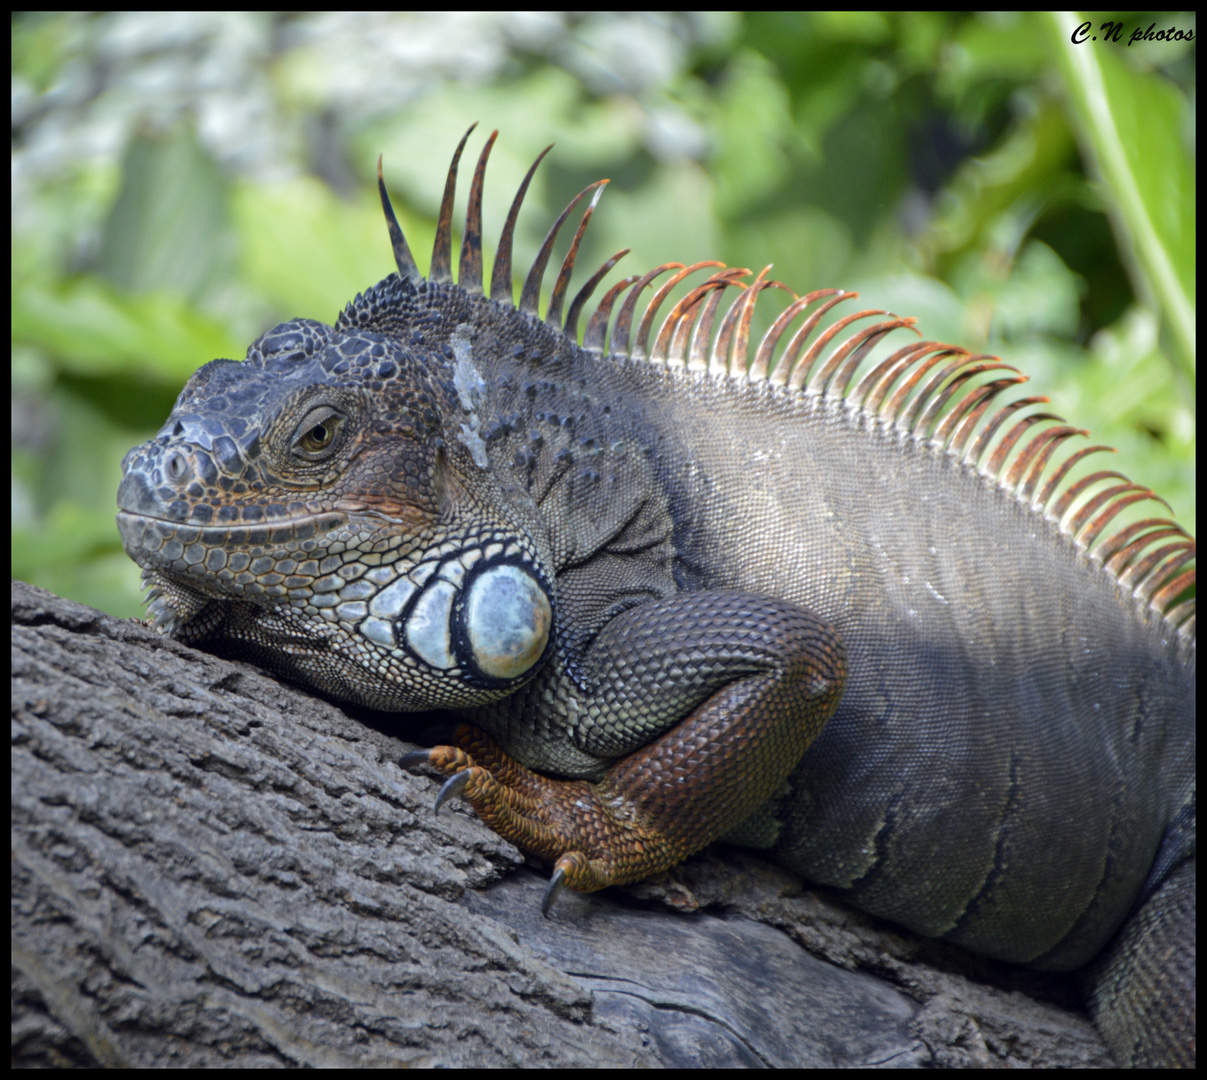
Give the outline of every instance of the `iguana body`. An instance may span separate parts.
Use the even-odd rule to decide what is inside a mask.
[[[160,436],[127,455],[118,519],[127,550],[143,567],[156,624],[183,640],[213,641],[333,695],[385,709],[459,709],[458,745],[422,752],[502,835],[556,863],[555,880],[584,890],[650,875],[722,835],[770,849],[788,866],[871,912],[995,957],[1056,970],[1100,964],[1091,989],[1103,1034],[1121,1059],[1183,1061],[1193,1059],[1195,660],[1193,602],[1176,603],[1192,579],[1193,540],[1164,520],[1107,533],[1117,510],[1148,493],[1123,481],[1081,510],[1069,507],[1102,473],[1070,487],[1061,444],[1075,429],[1018,418],[994,399],[1015,377],[974,386],[965,380],[1006,366],[945,346],[912,342],[873,367],[862,362],[882,335],[911,321],[889,318],[843,338],[817,331],[817,318],[845,295],[826,291],[793,303],[760,344],[747,341],[763,274],[726,310],[720,302],[743,272],[715,268],[652,332],[662,290],[638,313],[644,287],[673,266],[621,283],[599,305],[579,348],[573,328],[598,273],[559,323],[582,222],[542,323],[535,307],[555,225],[514,309],[511,304],[510,238],[527,179],[509,215],[488,301],[481,292],[480,193],[493,135],[477,165],[457,285],[448,270],[454,158],[428,281],[421,279],[381,187],[399,271],[348,305],[334,328],[300,319],[264,334],[242,363],[216,360],[192,376]],[[1136,939],[1110,944],[1123,923]]]

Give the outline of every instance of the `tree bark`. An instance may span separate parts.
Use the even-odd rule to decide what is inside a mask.
[[[248,664],[223,660],[28,585],[12,583],[12,1063],[57,1066],[558,1066],[1107,1065],[1110,1060],[1067,982],[994,964],[906,933],[806,889],[783,871],[731,848],[708,851],[654,883],[587,896],[563,895],[548,920],[538,914],[546,876],[458,804],[432,813],[437,781],[396,767],[418,732],[408,716],[346,710],[281,683]]]

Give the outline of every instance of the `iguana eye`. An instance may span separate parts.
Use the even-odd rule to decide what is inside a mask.
[[[320,406],[312,410],[299,424],[293,442],[294,451],[308,460],[317,460],[326,456],[334,445],[346,419],[340,412],[329,406]]]

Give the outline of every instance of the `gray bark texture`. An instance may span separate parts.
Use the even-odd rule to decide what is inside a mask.
[[[563,895],[547,920],[538,911],[548,871],[533,867],[459,803],[433,814],[437,780],[396,766],[420,731],[409,716],[349,711],[281,683],[250,665],[223,660],[25,584],[12,583],[12,1064],[28,1066],[859,1066],[1108,1065],[1110,1060],[1067,981],[1017,971],[905,933],[808,889],[777,868],[734,849],[713,848],[654,883],[587,896]]]

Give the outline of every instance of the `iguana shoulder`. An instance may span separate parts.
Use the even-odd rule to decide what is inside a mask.
[[[1117,1055],[1177,1059],[1193,1029],[1193,972],[1159,964],[1156,993],[1146,967],[1193,944],[1195,732],[1194,540],[1165,518],[1115,526],[1126,506],[1154,495],[1115,473],[1078,470],[1095,448],[1066,449],[1078,429],[1002,396],[1023,379],[1001,360],[918,339],[879,353],[884,337],[913,323],[879,311],[834,312],[855,295],[828,289],[789,299],[761,337],[752,332],[759,301],[780,283],[713,263],[668,264],[610,287],[576,338],[591,295],[624,252],[610,258],[566,306],[576,254],[602,187],[587,187],[555,222],[513,306],[510,246],[530,170],[505,222],[488,300],[483,292],[481,197],[492,134],[473,174],[457,284],[451,280],[451,211],[463,138],[449,172],[429,277],[421,277],[378,177],[398,272],[356,298],[332,326],[296,319],[263,335],[242,363],[215,360],[194,374],[159,436],[126,456],[118,520],[128,552],[142,565],[155,624],[183,640],[212,642],[338,697],[389,709],[454,708],[466,719],[454,743],[416,756],[444,771],[494,829],[555,865],[552,897],[563,883],[586,890],[650,875],[723,834],[772,850],[784,863],[869,911],[999,958],[1060,970],[1102,964],[1091,988]],[[541,319],[538,298],[559,227],[593,191]]]

